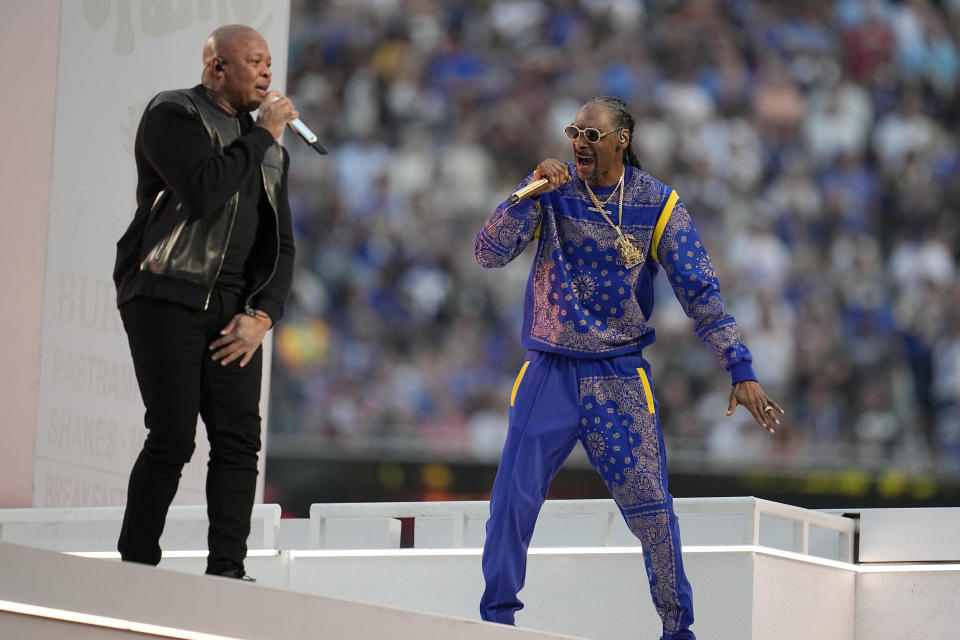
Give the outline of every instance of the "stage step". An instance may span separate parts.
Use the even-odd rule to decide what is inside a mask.
[[[367,640],[386,638],[393,640],[419,640],[430,638],[469,640],[561,640],[570,636],[531,631],[476,621],[277,589],[258,584],[106,560],[86,558],[0,542],[0,638],[39,640],[112,640],[122,638],[180,638],[187,640]]]

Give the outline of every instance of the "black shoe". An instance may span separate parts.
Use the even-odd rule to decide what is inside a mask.
[[[229,570],[218,572],[207,570],[205,575],[211,575],[245,581],[253,583],[257,581],[240,569],[232,569]]]

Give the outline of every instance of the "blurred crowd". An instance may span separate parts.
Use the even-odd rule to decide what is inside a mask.
[[[662,276],[652,321],[659,340],[644,353],[651,362],[671,464],[705,469],[748,464],[925,469],[960,474],[960,151],[957,134],[960,117],[960,0],[755,1],[751,0],[293,0],[287,92],[332,153],[324,158],[293,140],[290,192],[298,243],[298,269],[287,315],[276,332],[270,406],[272,438],[304,450],[496,461],[504,437],[510,388],[523,359],[519,336],[528,255],[500,270],[483,271],[474,261],[474,236],[485,218],[545,156],[571,160],[571,147],[561,131],[588,97],[607,93],[627,100],[637,121],[633,144],[645,170],[677,190],[702,234],[719,276],[723,294],[751,349],[760,383],[788,411],[785,425],[771,439],[741,410],[727,418],[728,378],[698,338]]]

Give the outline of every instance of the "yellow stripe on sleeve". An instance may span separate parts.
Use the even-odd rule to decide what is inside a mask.
[[[673,210],[678,199],[678,194],[674,189],[671,193],[661,213],[654,230],[652,239],[651,252],[651,257],[659,263],[657,255],[659,242],[666,226],[671,216]]]

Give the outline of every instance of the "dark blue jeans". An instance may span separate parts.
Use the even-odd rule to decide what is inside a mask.
[[[146,440],[130,474],[125,512],[118,547],[123,560],[156,565],[161,559],[160,539],[169,507],[177,491],[182,469],[194,452],[198,414],[204,420],[210,445],[206,489],[209,524],[207,572],[242,571],[257,480],[257,460],[261,442],[261,421],[259,410],[262,364],[262,349],[241,369],[238,359],[226,366],[212,360],[209,345],[219,337],[219,332],[242,307],[240,297],[214,289],[207,311],[200,311],[162,300],[135,297],[120,309],[145,410]]]

